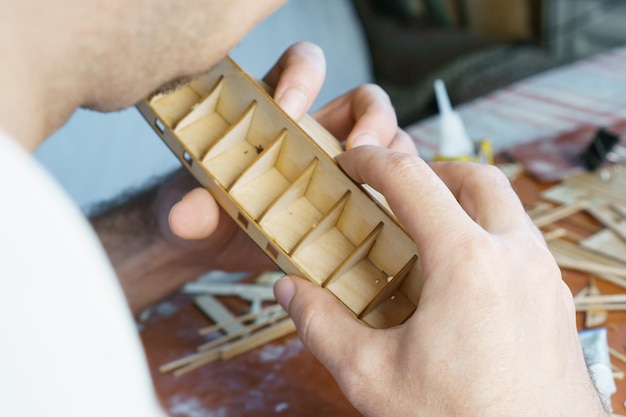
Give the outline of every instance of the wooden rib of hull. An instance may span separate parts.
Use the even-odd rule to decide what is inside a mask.
[[[414,243],[381,201],[346,176],[333,159],[341,150],[336,139],[307,115],[297,124],[281,110],[262,86],[249,76],[227,57],[206,74],[170,93],[152,96],[136,105],[140,112],[183,164],[262,250],[286,273],[302,276],[332,292],[360,320],[375,328],[387,328],[403,323],[415,311],[421,289],[421,268]]]

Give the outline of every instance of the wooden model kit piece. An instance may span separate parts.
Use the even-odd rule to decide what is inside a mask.
[[[250,237],[286,273],[302,276],[330,291],[362,321],[375,328],[387,328],[403,323],[415,311],[421,290],[422,276],[414,242],[385,207],[344,173],[332,158],[341,151],[337,140],[307,115],[298,124],[288,117],[276,104],[264,88],[236,65],[230,58],[225,58],[205,75],[169,93],[152,96],[137,105],[138,109],[183,164]]]

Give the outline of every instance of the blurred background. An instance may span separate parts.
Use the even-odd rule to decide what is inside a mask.
[[[285,49],[294,42],[308,40],[321,46],[326,53],[328,68],[327,81],[313,109],[358,85],[368,82],[378,83],[388,92],[396,109],[400,125],[408,126],[437,112],[432,85],[435,78],[442,78],[446,83],[450,99],[455,106],[542,71],[626,44],[626,0],[291,0],[249,34],[230,54],[251,75],[261,78]],[[104,114],[79,110],[66,125],[37,151],[36,156],[55,176],[84,211],[88,212],[92,206],[143,186],[148,182],[180,165],[134,108],[114,113]]]

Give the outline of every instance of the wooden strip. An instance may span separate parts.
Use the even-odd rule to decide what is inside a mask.
[[[198,351],[205,351],[209,350],[214,347],[218,346],[242,336],[253,333],[256,330],[260,328],[265,327],[279,320],[286,318],[288,315],[285,311],[274,316],[270,317],[265,320],[254,323],[250,325],[245,326],[238,331],[226,335],[213,340],[202,345],[197,348]]]
[[[608,318],[608,314],[606,310],[588,310],[585,315],[585,327],[589,328],[598,326],[606,322]],[[594,278],[591,278],[588,285],[589,293],[588,291],[588,296],[597,296],[601,295]],[[580,299],[584,302],[584,298]]]
[[[626,355],[625,355],[610,347],[609,348],[609,354],[619,360],[626,364]]]
[[[626,205],[626,199],[622,190],[626,189],[626,177],[624,168],[624,164],[616,164],[611,166],[606,167],[606,171],[611,174],[611,181],[604,181],[596,172],[586,173],[569,177],[563,181],[563,184],[585,194],[588,198],[596,200],[601,199],[614,204]]]
[[[286,318],[267,328],[259,331],[255,333],[251,336],[240,341],[227,345],[222,351],[222,359],[226,360],[262,345],[291,333],[296,330],[295,324],[290,318]]]
[[[556,240],[548,242],[549,248],[555,258],[566,259],[581,259],[604,265],[610,265],[623,268],[623,264],[596,253],[594,253],[578,245],[561,240]],[[595,276],[620,287],[626,289],[626,279],[610,274],[600,274],[596,273]]]
[[[163,373],[171,371],[175,369],[193,362],[201,361],[209,357],[214,357],[216,351],[210,351],[204,352],[194,353],[177,359],[164,364],[159,367],[159,371]]]
[[[600,264],[595,262],[572,259],[566,259],[562,257],[555,256],[558,265],[562,268],[566,268],[597,275],[602,274],[607,274],[614,275],[621,278],[626,279],[626,268],[619,266],[618,267],[614,266]]]
[[[614,231],[608,228],[607,228],[583,239],[579,242],[580,246],[591,251],[610,258],[620,262],[626,266],[626,242],[616,235]]]
[[[204,350],[182,357],[164,364],[159,367],[159,372],[168,372],[172,370],[193,364],[201,363],[204,364],[208,363],[220,358],[222,354],[221,350],[231,345],[227,345],[214,348],[210,350]],[[285,312],[275,317],[275,319],[266,321],[259,326],[254,327],[250,326],[244,328],[246,334],[248,330],[252,331],[255,328],[266,326],[278,320],[284,320],[287,315]],[[218,340],[221,340],[227,338],[231,339],[242,335],[240,334],[232,334]],[[256,334],[263,332],[263,330],[255,333],[245,340],[256,337]],[[195,369],[196,367],[187,370]],[[181,372],[185,373],[186,371]]]
[[[236,342],[205,352],[205,356],[199,358],[195,361],[190,363],[185,366],[178,369],[174,372],[174,376],[179,376],[189,372],[207,364],[220,359],[227,360],[274,340],[287,335],[295,331],[295,325],[291,319],[287,318],[268,328],[255,333],[249,337],[240,341]]]
[[[215,331],[221,330],[232,325],[241,323],[252,320],[277,311],[283,308],[279,304],[275,304],[264,308],[257,312],[250,313],[242,315],[230,321],[222,323],[218,323],[213,325],[202,328],[197,332],[201,335],[206,335]]]
[[[215,297],[209,295],[195,296],[194,302],[197,307],[215,323],[219,324],[220,323],[234,320],[235,316],[218,301]],[[241,325],[236,324],[223,329],[228,333],[232,333],[240,329]]]
[[[532,218],[539,216],[554,208],[554,206],[550,203],[543,201],[534,204],[526,210],[526,213]]]
[[[570,216],[582,210],[586,209],[589,205],[589,200],[579,200],[570,204],[557,207],[557,208],[550,210],[534,218],[533,221],[537,227],[542,227],[553,223],[562,219]]]
[[[585,297],[574,298],[576,310],[580,312],[584,311],[588,314],[598,314],[599,311],[606,316],[607,311],[617,311],[626,310],[626,294],[615,294],[613,295],[592,295]],[[589,326],[592,327],[598,324],[590,323]],[[603,323],[607,319],[603,319],[599,324]],[[597,321],[601,321],[599,317]]]
[[[582,305],[587,304],[603,304],[626,303],[626,294],[608,294],[606,295],[589,295],[585,297],[577,298],[575,299],[575,303]]]
[[[588,206],[587,212],[605,226],[612,230],[622,241],[626,241],[626,220],[622,214],[610,205],[605,204],[601,205],[596,204]]]
[[[576,305],[576,312],[584,312],[597,310],[614,311],[626,311],[626,303],[614,303],[610,304],[602,304]]]
[[[544,238],[546,241],[555,240],[564,237],[568,235],[568,231],[566,229],[560,228],[556,228],[552,230],[547,232],[544,232]]]
[[[198,359],[174,371],[173,375],[177,377],[196,369],[200,367],[220,359],[221,357],[221,353],[218,349],[213,351],[205,352],[205,355]]]

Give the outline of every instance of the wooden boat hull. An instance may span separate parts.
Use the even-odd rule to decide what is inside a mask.
[[[297,124],[278,107],[262,85],[250,77],[230,59],[226,58],[203,76],[169,93],[152,96],[137,104],[139,111],[182,163],[250,237],[285,273],[302,276],[330,291],[351,310],[358,319],[374,328],[386,328],[403,323],[415,311],[421,288],[421,268],[414,243],[383,203],[360,185],[351,180],[338,166],[333,157],[342,150],[335,138],[307,115]]]

